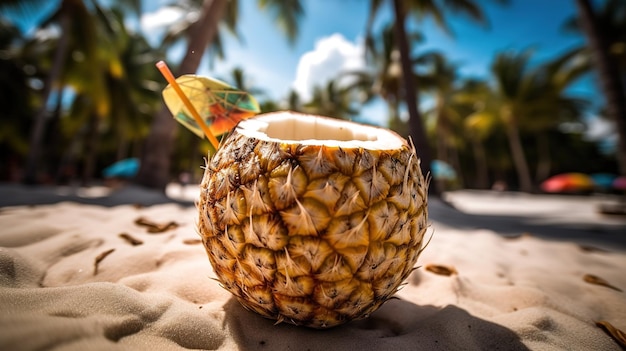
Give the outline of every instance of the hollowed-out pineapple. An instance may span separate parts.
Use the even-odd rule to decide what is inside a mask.
[[[412,271],[423,246],[427,223],[427,183],[422,174],[414,148],[398,135],[385,129],[323,117],[286,112],[278,112],[259,116],[240,122],[208,162],[201,186],[199,229],[211,263],[222,286],[236,296],[243,306],[268,318],[316,328],[332,327],[354,319],[366,317],[392,296]]]

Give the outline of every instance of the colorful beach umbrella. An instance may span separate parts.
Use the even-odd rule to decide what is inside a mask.
[[[590,176],[582,173],[577,173],[565,173],[552,176],[541,183],[541,188],[544,192],[553,193],[580,192],[589,191],[594,188],[594,181]]]
[[[453,167],[449,164],[443,161],[439,160],[433,160],[431,164],[431,169],[433,178],[436,179],[454,180],[457,176],[456,172]]]
[[[617,190],[619,190],[626,191],[626,176],[620,176],[616,178],[615,178],[612,184],[612,187]]]
[[[599,188],[605,190],[611,189],[613,185],[614,180],[617,178],[617,175],[609,173],[595,173],[590,175],[593,181],[596,188]]]
[[[114,163],[103,170],[103,176],[106,178],[131,178],[135,176],[138,172],[140,163],[139,159],[135,158],[127,158]]]

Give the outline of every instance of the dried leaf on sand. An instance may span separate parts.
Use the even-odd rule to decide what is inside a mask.
[[[588,283],[602,286],[621,292],[623,291],[619,288],[614,286],[609,283],[604,279],[600,277],[590,274],[586,274],[583,278],[584,281]]]
[[[605,249],[589,245],[582,245],[582,244],[578,246],[582,251],[592,253],[607,253],[611,251]]]
[[[426,270],[435,274],[447,276],[450,276],[458,273],[455,268],[450,266],[450,267],[442,265],[430,264],[429,264],[425,266]]]
[[[193,245],[202,244],[202,240],[200,239],[187,239],[183,240],[183,243],[187,245]]]
[[[144,217],[140,217],[135,220],[135,224],[141,226],[146,227],[149,233],[161,233],[170,230],[176,229],[180,225],[173,221],[166,222],[162,223],[158,223],[150,220]]]
[[[626,348],[626,334],[622,330],[618,329],[608,322],[606,321],[598,321],[597,323],[596,321],[596,326],[600,327],[602,329],[614,339],[622,348]]]
[[[98,267],[100,262],[110,254],[116,250],[114,248],[105,251],[101,253],[95,258],[94,265],[94,275],[97,275],[98,271]]]
[[[119,234],[119,237],[123,239],[133,246],[135,246],[143,244],[143,241],[134,237],[127,233],[123,233]]]

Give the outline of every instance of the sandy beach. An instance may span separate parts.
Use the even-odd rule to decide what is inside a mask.
[[[171,186],[165,195],[132,186],[114,190],[103,188],[32,188],[9,184],[0,184],[0,350],[174,350],[189,349],[226,350],[621,350],[625,347],[609,330],[626,330],[626,217],[599,215],[597,205],[618,199],[604,196],[556,196],[464,190],[444,194],[445,201],[430,199],[429,206],[431,242],[418,260],[418,268],[395,297],[368,318],[327,330],[313,330],[268,320],[246,310],[219,285],[195,229],[197,214],[193,202],[198,192],[197,186]]]

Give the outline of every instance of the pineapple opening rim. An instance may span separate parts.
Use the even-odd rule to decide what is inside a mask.
[[[252,118],[241,121],[236,128],[238,133],[261,140],[283,143],[289,143],[307,145],[321,145],[348,148],[361,148],[375,150],[389,150],[398,149],[408,145],[406,140],[393,131],[380,127],[327,117],[300,113],[289,111],[282,111],[258,115]]]

